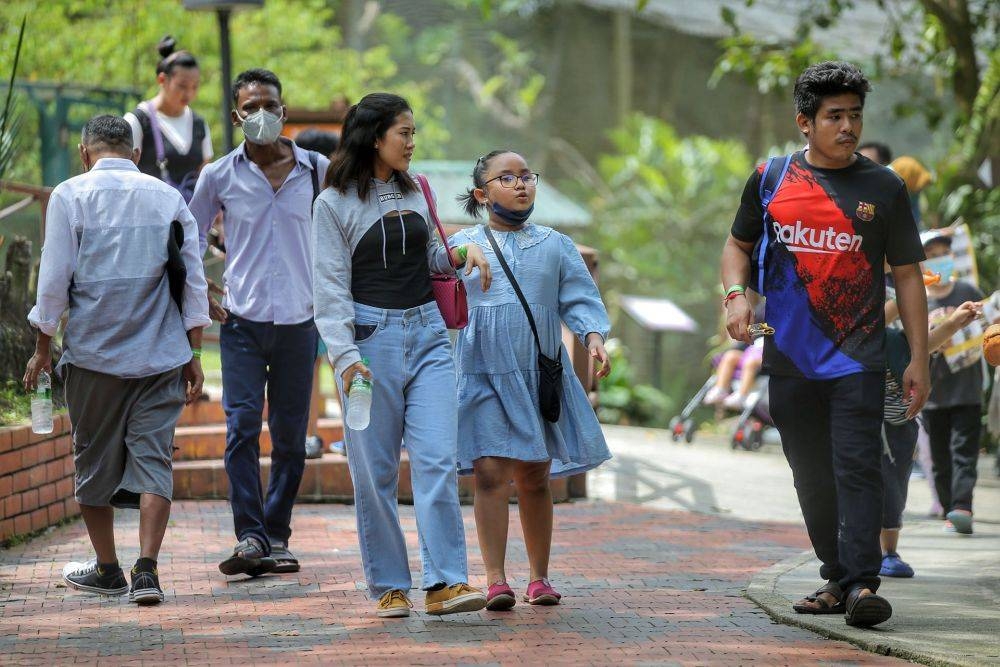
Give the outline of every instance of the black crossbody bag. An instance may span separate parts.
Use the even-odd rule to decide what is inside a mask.
[[[527,302],[511,270],[505,260],[503,254],[489,228],[484,225],[484,232],[494,251],[502,268],[515,292],[527,317],[536,345],[538,354],[539,386],[539,405],[541,414],[548,422],[559,422],[561,407],[563,365],[559,357],[561,357],[562,344],[560,343],[557,359],[549,358],[543,354],[534,318]]]

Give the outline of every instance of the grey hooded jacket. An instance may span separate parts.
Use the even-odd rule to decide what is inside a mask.
[[[403,195],[397,185],[395,175],[389,181],[373,180],[373,186],[366,200],[360,199],[354,184],[343,194],[332,188],[325,189],[316,200],[313,211],[313,286],[315,321],[338,377],[351,365],[362,359],[354,339],[354,310],[352,294],[352,257],[363,236],[375,225],[382,225],[384,243],[386,226],[400,223],[399,212],[412,211],[420,215],[429,226],[429,239],[427,250],[428,265],[432,273],[454,273],[446,248],[442,243],[430,216],[427,203],[420,190]],[[383,262],[389,261],[383,251]]]

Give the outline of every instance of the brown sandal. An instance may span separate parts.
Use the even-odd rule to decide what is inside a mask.
[[[796,603],[792,607],[795,612],[803,614],[821,615],[826,614],[845,614],[846,606],[843,600],[843,591],[837,582],[830,581],[811,595]],[[837,601],[833,605],[820,596],[824,593],[834,597]]]

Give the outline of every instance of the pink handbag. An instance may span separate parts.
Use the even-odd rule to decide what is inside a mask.
[[[434,296],[444,322],[449,329],[462,329],[468,324],[468,307],[467,296],[464,284],[456,274],[432,273],[431,280]],[[427,179],[423,174],[417,174],[416,179],[420,186],[427,203],[428,209],[437,229],[445,248],[449,247],[446,235],[439,219]],[[448,251],[449,262],[453,262],[452,255]]]

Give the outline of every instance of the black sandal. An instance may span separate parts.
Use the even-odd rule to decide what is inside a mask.
[[[273,572],[277,573],[293,573],[301,571],[299,562],[283,543],[276,545],[272,545],[271,556],[277,562]]]
[[[864,588],[855,588],[848,594],[846,602],[846,623],[851,626],[864,627],[871,627],[889,619],[892,614],[892,608],[888,600],[874,593],[861,597],[860,593]]]
[[[826,614],[840,614],[845,612],[846,606],[843,600],[843,592],[838,583],[834,581],[830,581],[819,589],[813,594],[804,598],[804,602],[814,603],[812,605],[804,604],[801,602],[793,604],[792,608],[795,612],[803,614],[821,615]],[[832,605],[824,599],[819,596],[825,593],[836,598],[837,602]]]
[[[234,575],[244,573],[254,577],[273,571],[276,566],[276,561],[265,553],[263,545],[257,538],[249,537],[236,544],[232,556],[220,563],[219,570],[226,575]]]

